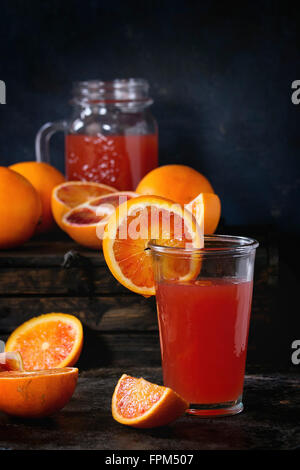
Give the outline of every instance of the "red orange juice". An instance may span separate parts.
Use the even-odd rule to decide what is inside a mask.
[[[68,180],[82,180],[99,182],[105,184],[115,187],[119,190],[134,190],[144,175],[153,169],[158,166],[158,139],[157,134],[139,135],[103,135],[91,136],[79,134],[68,134],[66,137],[66,172]]]
[[[158,282],[156,290],[164,384],[172,388],[192,404],[218,404],[235,401],[242,395],[252,294],[253,281],[245,281],[228,278],[211,278],[187,282],[172,282],[164,281]]]

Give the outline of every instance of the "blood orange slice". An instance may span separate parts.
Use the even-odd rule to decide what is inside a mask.
[[[163,246],[202,248],[203,244],[203,239],[200,228],[191,212],[184,210],[183,206],[158,196],[141,196],[132,199],[120,205],[109,219],[105,229],[103,240],[103,251],[108,267],[117,280],[130,290],[145,296],[155,295],[155,290],[153,270],[149,247],[150,240],[154,239]],[[188,263],[184,266],[187,270],[183,277],[190,279],[197,265]]]
[[[61,313],[50,313],[33,318],[21,325],[11,334],[6,343],[5,348],[5,352],[20,352],[22,357],[25,370],[37,370],[44,369],[61,368],[74,365],[78,359],[82,349],[83,341],[83,330],[81,322],[75,316]]]
[[[204,225],[204,234],[213,234],[217,227],[220,219],[221,211],[221,203],[219,198],[217,194],[211,193],[201,193],[188,204],[187,203],[186,208],[192,212],[196,219],[199,225]]]
[[[100,249],[102,245],[102,240],[105,226],[110,216],[115,210],[118,205],[134,197],[138,197],[137,193],[126,191],[116,192],[98,197],[76,207],[68,212],[63,216],[61,226],[73,240],[82,245],[94,249]]]
[[[53,189],[51,199],[51,207],[54,218],[59,226],[62,227],[61,222],[63,215],[71,209],[90,200],[103,195],[112,193],[118,191],[114,188],[100,183],[92,182],[72,181],[68,181],[57,186]]]
[[[119,380],[114,392],[112,400],[112,414],[114,419],[122,424],[138,428],[149,428],[166,425],[173,421],[182,415],[189,405],[184,399],[170,388],[154,384],[142,378],[136,378],[123,374]]]

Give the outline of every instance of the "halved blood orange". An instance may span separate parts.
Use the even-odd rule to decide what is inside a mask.
[[[150,428],[159,426],[163,426],[170,423],[182,415],[190,405],[183,398],[170,388],[154,384],[142,378],[136,378],[123,374],[119,380],[113,394],[112,401],[112,415],[115,420],[122,424],[138,428]]]
[[[70,400],[74,392],[77,383],[78,373],[78,369],[69,367],[49,370],[29,371],[13,371],[0,373],[0,410],[10,415],[26,418],[39,418],[51,415],[64,407]]]
[[[0,353],[0,372],[7,371],[22,371],[24,370],[22,358],[19,352],[2,352],[4,353]]]
[[[118,205],[134,197],[138,197],[137,193],[129,191],[123,191],[121,192],[116,192],[98,197],[76,207],[65,214],[62,219],[61,224],[62,227],[74,241],[84,246],[86,246],[92,249],[100,249],[102,245],[102,240],[105,226],[110,216],[114,211]]]
[[[51,207],[54,218],[59,226],[61,227],[61,221],[64,214],[73,208],[90,200],[103,195],[112,193],[118,190],[110,186],[94,182],[72,181],[68,181],[57,186],[53,189],[51,199]]]
[[[219,198],[217,194],[211,193],[201,193],[188,204],[187,203],[186,208],[192,212],[196,219],[199,224],[204,224],[204,233],[208,235],[214,233],[218,225],[220,219],[221,211],[221,203]]]
[[[132,199],[120,205],[110,217],[106,226],[103,239],[103,251],[105,259],[110,270],[117,280],[127,288],[137,293],[147,296],[155,295],[155,288],[152,261],[148,245],[151,239],[155,239],[157,243],[164,246],[201,248],[203,244],[203,238],[200,228],[191,212],[184,209],[181,205],[167,199],[156,196],[141,196]],[[185,268],[186,272],[182,274],[182,278],[189,279],[195,274],[196,263],[186,263]]]
[[[83,344],[83,330],[81,322],[75,316],[61,313],[50,313],[33,318],[18,327],[9,337],[5,345],[5,352],[17,351],[21,354],[25,370],[37,370],[44,369],[61,368],[74,365],[80,356]]]

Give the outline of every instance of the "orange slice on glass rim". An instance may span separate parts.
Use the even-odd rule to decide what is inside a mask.
[[[114,392],[112,400],[112,414],[114,419],[122,424],[138,428],[150,428],[167,425],[182,415],[189,406],[189,404],[183,398],[170,388],[152,383],[142,378],[136,378],[123,374],[119,380]]]
[[[61,223],[63,229],[73,240],[82,245],[94,249],[100,249],[102,245],[102,240],[105,226],[110,216],[115,210],[117,206],[130,199],[138,196],[137,193],[129,191],[123,191],[121,192],[116,192],[93,199],[72,209],[63,216]]]
[[[203,224],[204,228],[204,233],[208,235],[214,233],[218,225],[220,219],[221,211],[221,203],[219,198],[217,194],[213,193],[200,193],[197,197],[193,199],[190,203],[186,205],[186,209],[191,211],[195,217],[199,225]]]
[[[94,182],[74,181],[68,181],[55,187],[52,192],[51,201],[51,205],[53,216],[58,225],[62,228],[61,220],[64,214],[73,208],[90,200],[103,195],[112,193],[118,190],[108,185]]]
[[[103,237],[103,253],[110,271],[119,282],[129,289],[145,296],[155,295],[155,286],[152,259],[149,247],[149,241],[155,239],[157,244],[170,247],[203,248],[203,234],[193,215],[182,206],[170,200],[157,196],[141,196],[132,199],[120,205],[108,220]],[[180,279],[191,279],[197,271],[197,261],[187,261],[184,266],[180,265]],[[170,262],[170,270],[174,275],[174,263]]]
[[[83,344],[83,330],[82,325],[79,319],[72,315],[60,313],[49,313],[31,319],[18,327],[9,337],[5,345],[5,352],[18,352],[22,355],[24,370],[36,370],[57,368],[61,368],[74,365],[77,361],[80,355]]]

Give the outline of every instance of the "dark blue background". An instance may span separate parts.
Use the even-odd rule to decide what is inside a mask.
[[[179,162],[193,166],[210,179],[223,204],[223,217],[226,225],[242,224],[270,224],[282,232],[300,232],[299,188],[300,184],[299,160],[300,156],[300,106],[291,104],[292,81],[300,78],[300,36],[296,9],[282,12],[275,1],[244,2],[229,15],[227,2],[149,1],[59,1],[12,0],[0,2],[0,78],[7,83],[7,105],[0,105],[0,163],[4,165],[23,160],[34,160],[34,135],[44,122],[70,116],[69,98],[72,81],[81,79],[127,77],[143,77],[149,80],[154,103],[152,110],[158,121],[160,133],[160,164]],[[63,166],[62,136],[53,139],[53,161],[61,170]]]

